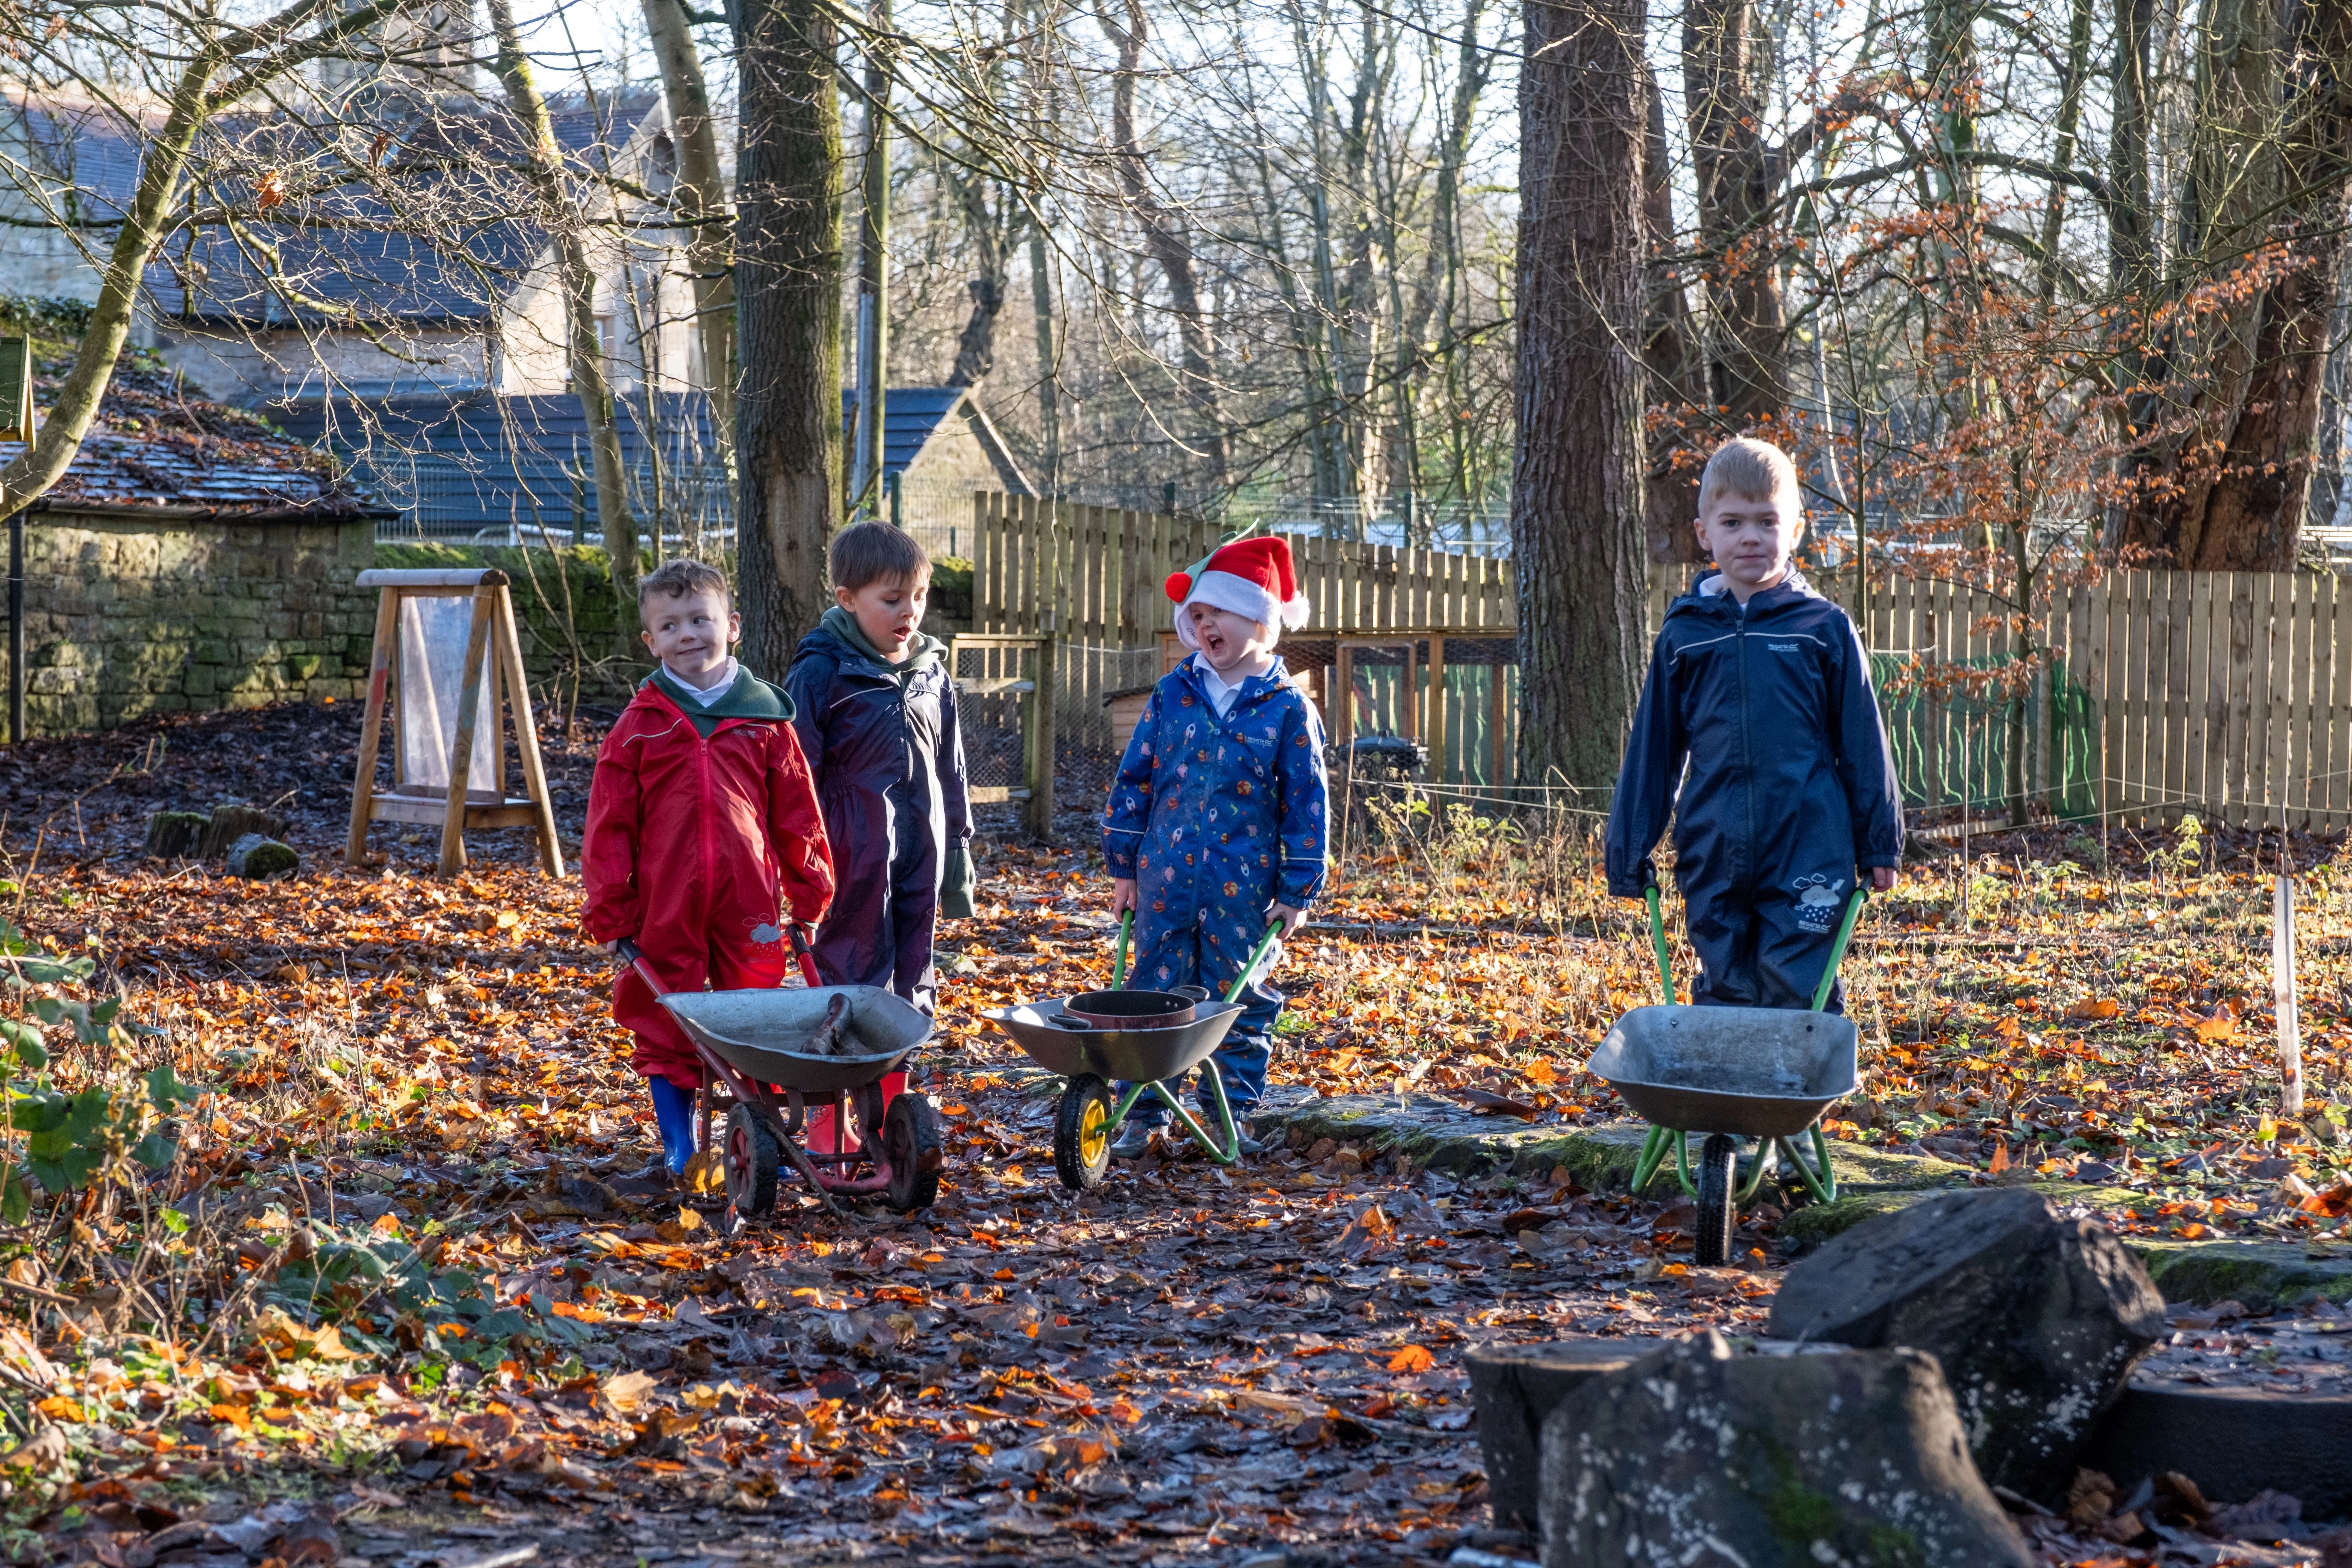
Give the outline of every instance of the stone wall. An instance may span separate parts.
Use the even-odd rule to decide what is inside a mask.
[[[40,734],[108,727],[149,712],[251,707],[292,698],[347,700],[363,695],[377,595],[353,586],[355,574],[375,564],[374,521],[213,521],[87,514],[58,510],[27,516],[26,579],[28,731]]]

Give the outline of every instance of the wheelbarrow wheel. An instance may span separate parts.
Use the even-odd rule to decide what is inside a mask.
[[[929,1206],[938,1199],[943,1154],[937,1114],[926,1094],[910,1090],[893,1097],[885,1114],[885,1150],[891,1169],[887,1196],[891,1208],[908,1214]]]
[[[772,1211],[776,1200],[782,1153],[773,1134],[747,1103],[737,1101],[727,1113],[724,1176],[730,1205],[739,1215],[760,1218]]]
[[[1065,1187],[1075,1192],[1091,1191],[1102,1182],[1110,1163],[1110,1121],[1116,1104],[1108,1085],[1099,1077],[1084,1073],[1074,1079],[1057,1101],[1054,1148],[1057,1173]]]
[[[1696,1262],[1699,1267],[1721,1267],[1728,1261],[1736,1219],[1737,1164],[1738,1141],[1727,1134],[1714,1134],[1706,1139],[1700,1156],[1696,1199]]]

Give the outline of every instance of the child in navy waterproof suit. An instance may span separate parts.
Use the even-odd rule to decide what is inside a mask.
[[[835,536],[828,558],[837,602],[799,646],[784,683],[830,839],[835,847],[835,897],[814,941],[814,963],[826,984],[871,984],[890,990],[929,1015],[935,1005],[934,933],[939,916],[967,917],[971,911],[971,813],[954,689],[940,641],[919,631],[931,572],[929,558],[915,539],[884,522],[852,525]]]
[[[1232,986],[1273,921],[1290,935],[1321,887],[1326,869],[1328,799],[1321,725],[1313,706],[1271,651],[1281,628],[1303,626],[1306,611],[1286,542],[1260,537],[1223,546],[1193,570],[1167,579],[1180,637],[1196,654],[1159,681],[1131,738],[1109,795],[1102,849],[1114,886],[1111,913],[1136,913],[1133,984],[1156,990],[1197,984],[1221,994]],[[1274,1028],[1286,998],[1263,982],[1280,954],[1277,943],[1239,994],[1244,1009],[1213,1060],[1237,1121],[1262,1097]],[[1169,1112],[1149,1095],[1132,1110],[1113,1153],[1130,1160],[1143,1153]],[[1261,1148],[1245,1134],[1244,1152]]]
[[[1604,857],[1610,893],[1638,900],[1657,879],[1649,857],[1673,815],[1676,854],[1675,874],[1701,972],[1691,998],[1700,1005],[1806,1008],[1827,965],[1832,940],[1859,873],[1881,891],[1894,887],[1902,847],[1902,820],[1892,761],[1869,678],[1868,658],[1846,613],[1814,592],[1790,563],[1804,522],[1796,474],[1789,457],[1767,442],[1740,437],[1717,449],[1702,473],[1698,537],[1717,565],[1668,607],[1635,717],[1607,827]]]

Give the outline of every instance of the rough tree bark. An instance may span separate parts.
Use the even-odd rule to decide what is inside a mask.
[[[736,365],[732,237],[726,220],[727,195],[707,83],[682,0],[642,0],[642,10],[672,119],[678,149],[678,178],[672,206],[686,234],[685,251],[696,310],[697,332],[714,436],[724,471],[733,475]]]
[[[738,319],[738,595],[744,618],[743,657],[751,668],[781,679],[799,638],[814,627],[828,603],[824,552],[842,504],[841,293],[843,272],[842,122],[835,79],[837,35],[832,13],[814,0],[740,0],[735,13],[740,87],[736,232]]]
[[[625,476],[602,340],[594,315],[594,273],[585,242],[582,212],[568,190],[562,156],[546,104],[538,89],[516,25],[511,0],[488,0],[497,47],[497,70],[509,110],[520,121],[530,140],[525,172],[555,253],[558,288],[565,313],[568,371],[587,429],[598,498],[599,521],[616,590],[625,602],[634,597],[638,572],[636,525],[628,504]]]
[[[2137,458],[2137,486],[2111,540],[2119,548],[2188,570],[2281,571],[2292,568],[2307,506],[2352,168],[2352,0],[2242,0],[2212,7],[2200,60],[2198,134],[2182,212],[2183,250],[2205,276],[2222,274],[2267,244],[2283,247],[2287,264],[2245,302],[2171,337],[2164,348],[2171,363],[2195,362],[2195,379],[2152,393],[2146,431],[2161,419],[2171,422]]]
[[[1134,121],[1136,83],[1148,35],[1148,17],[1142,0],[1125,0],[1126,20],[1122,26],[1108,3],[1097,5],[1097,19],[1119,57],[1112,89],[1112,162],[1124,195],[1144,231],[1147,248],[1165,277],[1177,321],[1181,352],[1183,384],[1200,416],[1199,439],[1211,489],[1223,491],[1230,477],[1229,447],[1213,361],[1214,351],[1207,316],[1202,305],[1192,242],[1177,217],[1160,203],[1148,180],[1146,155],[1137,136]]]
[[[1643,374],[1634,355],[1643,321],[1643,101],[1642,60],[1646,0],[1528,0],[1519,95],[1522,206],[1517,237],[1517,441],[1511,521],[1520,649],[1520,776],[1523,781],[1603,791],[1614,778],[1645,655]]]

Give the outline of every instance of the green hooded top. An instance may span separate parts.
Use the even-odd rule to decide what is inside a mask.
[[[736,678],[726,691],[706,708],[666,667],[658,664],[645,684],[656,686],[668,696],[703,739],[709,739],[722,720],[740,719],[790,722],[796,716],[793,705],[786,691],[754,676],[739,662]]]

